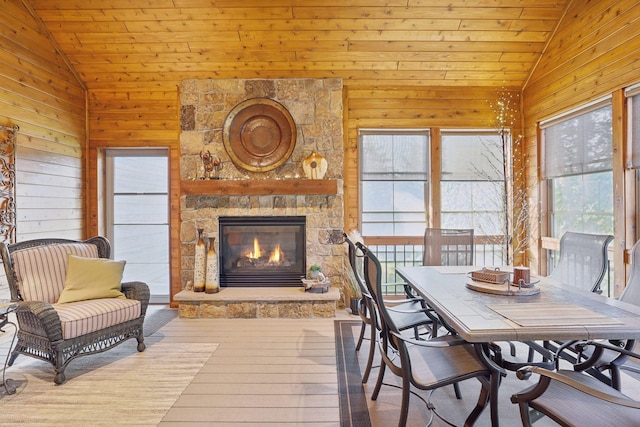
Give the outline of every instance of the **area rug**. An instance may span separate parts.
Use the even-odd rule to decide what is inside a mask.
[[[334,320],[336,347],[336,368],[337,368],[340,409],[341,427],[366,427],[371,426],[366,397],[362,384],[362,377],[360,367],[355,349],[355,341],[352,328],[360,326],[360,322],[347,320]]]
[[[172,320],[178,316],[178,309],[162,308],[163,309],[154,310],[149,313],[145,316],[144,327],[144,336],[149,337]]]
[[[16,394],[8,395],[0,389],[1,425],[84,426],[156,426],[201,369],[217,348],[217,344],[197,343],[149,342],[144,353],[136,350],[137,340],[130,340],[106,352],[82,357],[70,363],[66,371],[67,381],[58,387],[53,383],[54,371],[48,363],[21,356],[16,360],[16,364],[8,369],[7,374],[17,389]]]

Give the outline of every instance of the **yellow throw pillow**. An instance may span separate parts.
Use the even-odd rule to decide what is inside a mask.
[[[69,254],[67,261],[67,270],[64,288],[58,300],[58,303],[65,303],[77,301],[104,298],[125,298],[125,296],[121,291],[121,283],[124,267],[126,261],[115,261],[103,258],[93,258],[81,257]]]

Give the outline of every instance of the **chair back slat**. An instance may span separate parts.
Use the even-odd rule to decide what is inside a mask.
[[[432,266],[446,265],[450,266],[461,265],[473,265],[474,241],[474,229],[454,229],[426,228],[424,237],[423,265]]]

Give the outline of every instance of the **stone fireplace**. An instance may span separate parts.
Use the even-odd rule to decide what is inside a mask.
[[[217,252],[221,250],[220,218],[279,217],[303,218],[305,222],[304,245],[305,260],[297,264],[295,275],[305,274],[307,267],[318,263],[334,287],[342,287],[343,254],[342,235],[344,220],[342,181],[343,175],[342,85],[341,79],[205,79],[183,81],[180,86],[181,118],[180,148],[181,200],[181,278],[183,290],[193,278],[194,254],[198,228],[204,229],[207,236],[215,239]],[[223,130],[225,119],[231,110],[241,102],[258,97],[269,98],[283,105],[292,116],[296,127],[296,142],[290,157],[275,169],[264,172],[246,170],[234,164],[223,143]],[[303,170],[303,161],[314,151],[324,157],[328,165],[326,174],[322,180],[307,180]],[[220,160],[218,179],[201,179],[204,175],[200,153],[208,151]],[[270,288],[277,294],[276,287],[285,286],[262,281],[254,285],[261,287],[260,295],[267,295]],[[232,288],[222,286],[220,295]]]

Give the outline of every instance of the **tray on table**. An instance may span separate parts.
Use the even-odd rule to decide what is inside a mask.
[[[483,268],[482,270],[472,271],[469,275],[469,279],[467,280],[466,287],[475,291],[500,295],[518,295],[525,296],[538,294],[541,290],[536,284],[540,280],[533,280],[526,286],[520,287],[511,281],[511,273],[507,271],[503,271],[496,269],[491,269]]]

